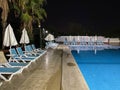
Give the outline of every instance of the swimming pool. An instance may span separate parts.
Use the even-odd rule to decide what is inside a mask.
[[[120,90],[120,49],[106,49],[108,50],[103,50],[97,51],[95,54],[95,51],[80,51],[80,53],[75,52],[77,51],[72,51],[72,53],[82,73],[90,89],[91,90]]]

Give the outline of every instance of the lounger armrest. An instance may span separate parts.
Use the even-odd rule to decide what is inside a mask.
[[[12,57],[16,55],[13,54],[6,54],[6,56]]]

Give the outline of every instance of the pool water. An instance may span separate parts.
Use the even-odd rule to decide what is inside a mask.
[[[120,49],[109,49],[111,50],[106,49],[108,50],[103,50],[95,52],[93,51],[80,51],[79,55],[76,51],[72,51],[72,53],[82,73],[90,89],[91,90],[120,90]]]

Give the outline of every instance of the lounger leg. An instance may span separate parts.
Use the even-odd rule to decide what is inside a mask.
[[[6,81],[8,80],[4,77],[4,76],[0,74],[0,78]]]

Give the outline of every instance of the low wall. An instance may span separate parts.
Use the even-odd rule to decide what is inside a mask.
[[[120,41],[119,38],[110,38],[109,43],[109,44],[114,45],[120,45]]]

